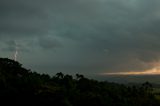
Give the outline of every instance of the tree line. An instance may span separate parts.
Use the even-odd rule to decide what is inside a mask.
[[[105,81],[98,81],[93,79],[89,79],[80,74],[76,74],[74,78],[72,75],[65,74],[67,75],[65,75],[61,72],[60,72],[53,76],[49,76],[48,74],[40,74],[36,72],[33,72],[30,70],[23,68],[21,64],[13,60],[12,60],[5,58],[0,58],[0,103],[8,105],[7,104],[11,103],[15,105],[26,105],[57,106],[158,106],[160,105],[160,101],[156,99],[153,93],[152,92],[152,86],[151,84],[147,82],[143,84],[140,86],[128,86],[121,84],[113,83]]]

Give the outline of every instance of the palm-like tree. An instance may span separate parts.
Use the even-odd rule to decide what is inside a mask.
[[[83,79],[85,77],[83,75],[77,74],[76,75],[77,80]]]
[[[64,78],[64,74],[61,72],[60,72],[56,74],[56,77],[60,79],[63,79]]]

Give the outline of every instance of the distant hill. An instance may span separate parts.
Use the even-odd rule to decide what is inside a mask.
[[[19,105],[24,106],[22,105],[47,106],[160,106],[160,102],[156,95],[151,91],[153,91],[152,86],[149,82],[143,83],[142,85],[138,86],[132,85],[134,86],[127,86],[122,84],[112,83],[105,81],[104,82],[86,78],[82,75],[78,74],[74,75],[77,76],[74,78],[70,75],[64,75],[64,74],[60,72],[58,73],[54,76],[50,76],[46,74],[40,74],[27,69],[23,68],[21,64],[13,60],[12,60],[5,58],[0,58],[0,100],[0,104],[5,106],[10,104],[15,105]]]
[[[113,82],[126,84],[127,83],[143,83],[147,81],[151,83],[160,84],[160,75],[96,75],[98,76],[94,76],[94,78],[99,79],[101,81],[107,80],[108,81]]]

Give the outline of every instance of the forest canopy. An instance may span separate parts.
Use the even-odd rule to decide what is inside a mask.
[[[152,85],[148,82],[145,83],[140,86],[129,86],[121,84],[113,83],[105,81],[99,81],[91,79],[86,78],[85,76],[80,74],[77,74],[74,76],[66,74],[65,76],[62,72],[57,73],[56,75],[52,76],[45,74],[40,74],[27,69],[23,68],[21,64],[16,61],[5,58],[0,58],[0,96],[2,103],[6,104],[6,105],[10,103],[20,105],[42,105],[47,106],[45,105],[62,106],[156,106],[160,105],[160,102],[155,96],[152,92],[153,90]]]

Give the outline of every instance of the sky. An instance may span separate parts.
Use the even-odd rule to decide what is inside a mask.
[[[23,64],[24,67],[42,73],[54,74],[58,72],[73,74],[77,73],[89,75],[100,74],[127,74],[125,73],[131,74],[160,73],[160,34],[159,30],[160,24],[160,0],[0,0],[0,57],[5,57],[13,59],[17,49],[17,61]]]

